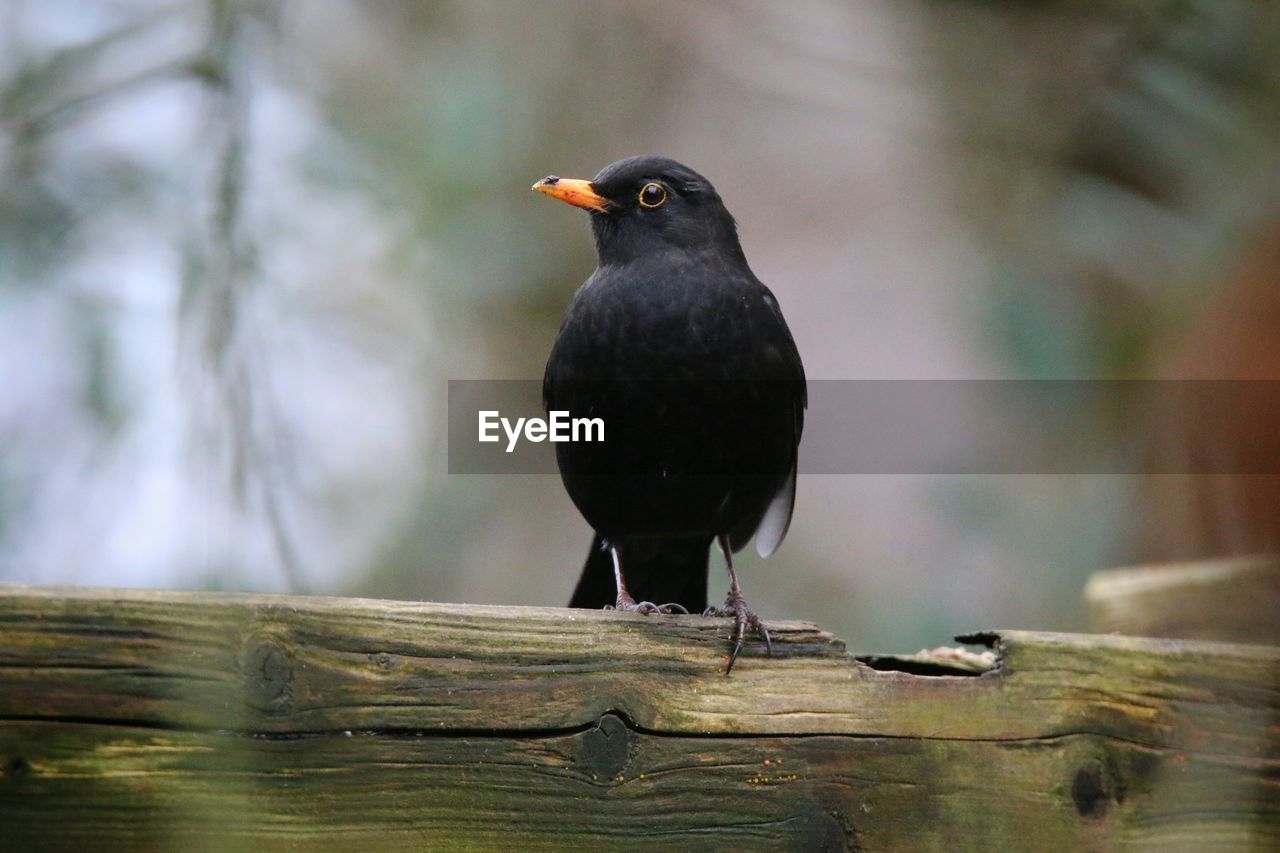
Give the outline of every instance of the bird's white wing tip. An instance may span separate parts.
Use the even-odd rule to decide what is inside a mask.
[[[794,505],[796,489],[796,472],[794,468],[767,508],[755,535],[755,545],[757,553],[764,558],[771,556],[781,544],[789,528]]]

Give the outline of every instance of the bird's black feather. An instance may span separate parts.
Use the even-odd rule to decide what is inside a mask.
[[[571,300],[543,376],[545,407],[605,420],[604,443],[557,443],[557,457],[567,492],[598,535],[573,598],[574,606],[601,606],[612,601],[613,564],[600,539],[618,547],[629,588],[641,599],[676,602],[692,610],[705,607],[708,548],[715,537],[725,535],[734,551],[745,546],[775,502],[770,551],[785,533],[794,494],[794,474],[807,397],[801,358],[773,294],[753,275],[740,246],[734,221],[709,181],[687,167],[665,158],[637,157],[608,165],[590,184],[608,203],[604,210],[590,213],[600,264]],[[665,188],[665,203],[653,209],[639,203],[640,191],[652,181]]]

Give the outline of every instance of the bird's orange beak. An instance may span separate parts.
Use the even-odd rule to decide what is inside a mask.
[[[578,179],[568,179],[550,175],[533,184],[531,188],[571,205],[597,212],[605,212],[609,204],[608,200],[596,193],[590,181]]]

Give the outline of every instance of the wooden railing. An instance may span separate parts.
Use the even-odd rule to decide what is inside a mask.
[[[914,657],[856,660],[832,635],[803,623],[772,623],[774,656],[751,644],[726,678],[728,620],[534,608],[449,605],[334,598],[0,586],[0,849],[444,849],[903,850],[1280,849],[1280,648],[1258,645],[1004,631],[969,638],[994,655],[943,651]]]

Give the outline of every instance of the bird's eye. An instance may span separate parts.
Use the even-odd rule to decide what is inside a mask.
[[[640,192],[639,197],[639,202],[641,206],[649,208],[655,208],[661,206],[667,199],[667,192],[659,183],[651,182],[645,185]]]

